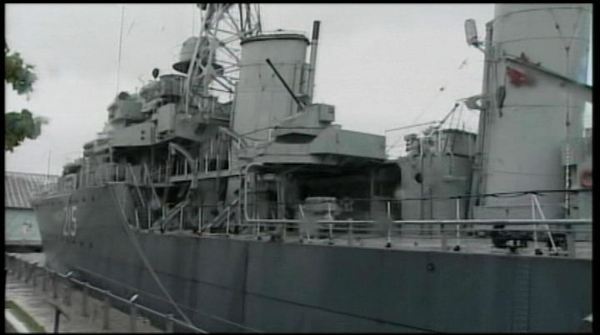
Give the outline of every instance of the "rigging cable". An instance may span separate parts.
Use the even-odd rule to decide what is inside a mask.
[[[441,94],[446,91],[446,88],[451,80],[450,78],[449,80],[450,75],[448,76],[447,76],[443,82],[443,85],[438,88],[436,94],[429,100],[430,102],[428,106],[421,111],[421,113],[410,123],[414,123],[420,119],[429,109]],[[468,66],[468,57],[467,57],[460,63],[457,69],[457,71],[463,69],[467,64]]]
[[[116,92],[118,95],[119,91],[120,71],[121,62],[122,46],[123,29],[124,19],[125,6],[123,4],[122,6],[121,14],[120,31],[119,41],[118,54],[117,75]]]
[[[182,311],[166,289],[161,282],[141,248],[137,239],[132,235],[132,231],[126,226],[127,218],[121,205],[121,203],[115,194],[115,190],[111,187],[110,189],[113,199],[119,208],[119,212],[121,215],[123,220],[120,220],[134,248],[140,257],[143,263],[157,284],[160,289],[181,316],[186,323],[193,325],[191,321],[183,311]]]
[[[110,188],[111,192],[111,195],[117,204],[122,218],[121,222],[123,227],[142,261],[154,280],[157,284],[162,292],[168,300],[187,323],[197,328],[200,328],[195,325],[190,320],[177,304],[165,288],[160,279],[154,270],[151,264],[145,255],[141,247],[137,238],[133,234],[132,230],[128,227],[127,222],[128,221],[124,210],[120,202],[115,194],[114,188]],[[216,319],[225,323],[231,324],[240,328],[254,332],[261,332],[261,331],[235,322],[205,313],[201,313],[206,315],[209,317]]]

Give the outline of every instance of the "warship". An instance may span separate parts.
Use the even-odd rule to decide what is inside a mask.
[[[97,138],[83,145],[83,157],[65,165],[60,179],[37,194],[32,202],[40,226],[46,265],[127,298],[136,294],[139,303],[211,332],[569,332],[579,330],[592,313],[592,162],[591,131],[584,129],[582,118],[586,103],[591,103],[591,85],[585,84],[590,50],[591,4],[496,4],[494,19],[486,24],[485,39],[479,40],[474,20],[465,20],[466,46],[481,49],[484,60],[483,92],[457,102],[480,113],[477,134],[447,125],[454,112],[420,132],[406,134],[404,155],[396,159],[387,158],[385,136],[346,130],[335,123],[336,106],[313,102],[320,22],[314,20],[311,40],[301,32],[263,31],[257,4],[197,4],[202,20],[198,35],[186,39],[171,74],[153,70],[153,78],[136,92],[120,92],[108,108],[108,122]]]

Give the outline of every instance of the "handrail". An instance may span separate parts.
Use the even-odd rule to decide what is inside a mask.
[[[167,213],[164,218],[160,218],[154,222],[152,226],[154,227],[158,224],[162,225],[164,223],[169,221],[177,214],[185,208],[185,207],[189,202],[190,201],[186,200],[179,203]]]
[[[194,332],[207,334],[207,331],[194,325],[175,318],[171,315],[162,313],[145,306],[135,303],[135,299],[127,299],[117,295],[107,290],[104,290],[88,283],[77,279],[68,274],[63,274],[57,271],[51,269],[45,266],[38,265],[37,263],[30,263],[9,254],[8,257],[21,262],[29,264],[35,268],[29,271],[33,271],[39,269],[44,271],[49,275],[54,275],[60,278],[71,282],[79,286],[93,291],[105,297],[119,302],[128,306],[134,306],[148,313],[163,319],[168,325],[168,322],[172,322],[178,325]]]
[[[211,228],[221,223],[222,223],[223,219],[231,217],[232,211],[231,209],[238,204],[240,199],[236,198],[225,207],[208,225],[204,226],[202,230],[206,230]]]
[[[160,203],[160,201],[152,180],[152,176],[149,169],[147,164],[145,163],[144,162],[143,166],[145,173],[148,179],[148,183],[151,189],[152,195],[156,203]]]
[[[147,204],[146,204],[140,189],[139,186],[139,184],[136,177],[131,164],[127,164],[130,174],[132,177],[134,186],[135,186],[137,193],[142,205],[147,208]]]

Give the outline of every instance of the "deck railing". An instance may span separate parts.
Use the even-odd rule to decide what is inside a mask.
[[[592,219],[546,219],[536,194],[529,194],[531,201],[531,216],[517,219],[463,219],[461,196],[436,200],[454,203],[455,217],[427,219],[403,219],[401,210],[407,201],[420,201],[421,199],[394,200],[390,199],[345,199],[339,202],[319,204],[318,208],[302,203],[268,203],[252,202],[228,207],[224,204],[198,205],[190,204],[177,208],[177,213],[165,221],[163,232],[191,231],[201,234],[237,235],[242,238],[252,236],[258,239],[274,238],[286,241],[314,242],[320,241],[332,244],[356,244],[357,240],[372,241],[372,245],[377,244],[376,240],[383,241],[381,247],[389,247],[411,243],[447,250],[469,249],[470,245],[483,244],[499,249],[507,249],[514,253],[519,248],[532,244],[536,254],[542,254],[543,244],[548,246],[548,254],[555,255],[560,254],[575,257],[588,254],[591,248]],[[586,243],[589,250],[576,250],[576,245]],[[219,227],[213,224],[219,220]]]

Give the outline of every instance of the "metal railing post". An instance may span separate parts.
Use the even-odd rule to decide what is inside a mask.
[[[230,207],[227,207],[226,210],[226,235],[229,235],[230,215]]]
[[[261,240],[260,233],[260,221],[258,221],[256,225],[256,236],[257,240]]]
[[[35,265],[31,263],[28,263],[29,271],[29,278],[28,276],[29,282],[30,282],[34,281],[33,280],[35,268]]]
[[[136,208],[134,212],[135,216],[136,224],[136,228],[139,229],[140,227],[139,217],[138,213],[138,209]]]
[[[282,240],[282,242],[285,242],[286,241],[287,233],[287,222],[283,222]]]
[[[173,315],[171,314],[167,314],[166,317],[167,318],[165,328],[165,332],[169,333],[173,333],[174,331],[174,326]]]
[[[29,283],[30,276],[29,271],[30,273],[30,268],[29,263],[25,262],[23,262],[24,270],[24,281],[26,284]]]
[[[184,206],[180,208],[179,213],[180,213],[179,218],[179,230],[182,231],[183,231],[183,214],[185,213],[183,213],[185,206]]]
[[[88,300],[89,292],[89,285],[87,282],[83,284],[82,291],[82,307],[81,312],[82,316],[87,317],[89,316]]]
[[[53,299],[57,299],[58,297],[58,287],[57,274],[55,273],[53,273],[51,277],[52,279],[52,297]]]
[[[55,333],[59,333],[60,315],[60,311],[56,306],[54,309],[54,319],[53,332]]]
[[[539,247],[538,237],[537,233],[538,229],[538,225],[536,222],[534,225],[533,231],[534,249],[534,253],[537,255],[541,255],[542,253],[541,249]],[[533,220],[537,219],[536,218],[535,203],[533,194],[530,195],[531,215]]]
[[[353,225],[351,221],[349,221],[348,226],[348,244],[350,247],[353,243]]]
[[[66,281],[63,291],[63,303],[67,306],[71,306],[71,286],[69,282],[67,282]],[[66,280],[68,281],[68,279]]]
[[[22,277],[22,266],[21,262],[17,261],[16,264],[15,268],[16,270],[16,277],[19,281]]]
[[[198,232],[200,233],[202,230],[202,205],[198,207]]]
[[[109,322],[110,302],[110,298],[108,294],[110,292],[106,291],[103,291],[104,295],[102,307],[103,311],[103,316],[102,329],[107,330],[109,329]]]
[[[333,225],[334,224],[330,223],[328,225],[328,237],[329,239],[328,243],[329,245],[333,245],[334,244],[333,239]]]
[[[576,257],[576,252],[574,235],[573,230],[570,224],[565,224],[564,227],[566,238],[568,256],[573,258]]]
[[[460,230],[460,224],[457,224],[456,227],[456,245],[453,250],[455,251],[459,251],[461,247]],[[460,220],[460,198],[456,198],[456,219],[459,220]]]
[[[446,233],[444,224],[440,224],[441,243],[441,246],[442,250],[447,250],[448,247]]]
[[[130,306],[130,330],[133,334],[134,333],[136,332],[137,314],[137,304],[136,306],[135,302],[132,302]]]
[[[390,201],[387,201],[387,215],[390,220],[391,218],[391,212]]]
[[[556,245],[548,224],[545,224],[546,230],[547,230],[547,234],[551,244],[553,253],[557,253],[558,252],[556,246]],[[535,204],[541,217],[542,221],[545,221],[546,219],[545,215],[542,209],[538,199],[536,195],[532,193],[532,197]]]
[[[37,283],[37,278],[36,273],[37,268],[34,267],[32,270],[31,279],[32,286],[34,290],[35,291]]]
[[[16,279],[20,279],[20,263],[15,260],[14,259],[13,265],[14,271],[14,275]]]
[[[42,292],[46,292],[47,288],[47,283],[49,275],[47,270],[44,267],[44,273],[42,279]]]
[[[151,206],[148,206],[147,209],[148,214],[147,217],[147,229],[149,229],[151,228],[152,220],[152,213]]]

